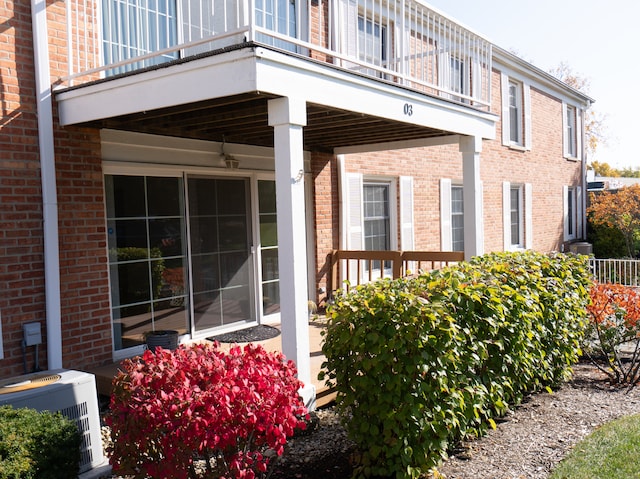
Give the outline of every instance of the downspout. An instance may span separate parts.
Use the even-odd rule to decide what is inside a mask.
[[[60,292],[58,218],[56,186],[51,87],[46,10],[46,0],[31,0],[34,61],[36,88],[36,98],[43,207],[43,225],[46,316],[45,317],[47,337],[47,369],[57,369],[62,368],[61,307]]]
[[[587,110],[590,106],[590,104],[582,110],[581,120],[582,124],[581,131],[582,142],[581,140],[582,150],[581,184],[582,190],[581,206],[582,216],[582,227],[581,236],[584,241],[587,241],[587,216],[586,211],[588,198],[587,183],[587,153],[588,149],[586,143],[586,114]]]

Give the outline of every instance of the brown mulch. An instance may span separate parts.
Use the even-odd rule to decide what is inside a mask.
[[[545,392],[533,395],[498,421],[497,429],[491,431],[484,437],[463,443],[452,453],[452,457],[436,470],[447,479],[547,479],[553,468],[570,450],[573,446],[602,424],[626,415],[640,413],[640,387],[631,390],[610,388],[605,376],[591,364],[582,363],[575,366],[573,378],[552,394]],[[289,441],[286,454],[274,468],[271,479],[348,479],[351,475],[355,446],[348,438],[337,414],[332,408],[317,411],[317,424],[313,430]]]
[[[452,457],[436,470],[447,479],[546,479],[554,467],[570,450],[573,446],[602,424],[626,415],[640,413],[640,387],[631,390],[610,388],[606,376],[590,364],[582,363],[575,366],[573,378],[552,394],[545,392],[533,395],[498,421],[497,429],[491,431],[484,437],[463,443],[452,453]],[[334,413],[328,409],[320,419],[320,426],[307,437],[294,440],[283,463],[278,466],[272,477],[278,479],[294,478],[301,479],[349,479],[351,471],[350,462],[354,449]]]

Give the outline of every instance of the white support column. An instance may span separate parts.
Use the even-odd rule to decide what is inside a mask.
[[[311,381],[308,314],[307,266],[305,207],[303,128],[306,124],[306,102],[300,99],[284,97],[268,101],[269,125],[274,127],[275,172],[276,181],[277,222],[282,338],[282,349],[286,357],[296,363],[299,379],[305,384],[300,392],[306,404],[313,407],[315,402],[315,387]]]
[[[461,137],[459,143],[459,148],[463,155],[463,177],[464,241],[465,259],[468,260],[473,256],[482,255],[484,251],[483,196],[482,185],[480,177],[480,153],[482,149],[482,137]]]

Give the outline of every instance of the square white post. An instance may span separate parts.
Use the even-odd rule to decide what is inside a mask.
[[[471,257],[484,254],[483,196],[482,183],[480,176],[480,153],[482,149],[482,137],[460,137],[459,149],[463,156],[463,198],[464,220],[464,243],[465,259],[469,261]]]
[[[268,101],[269,126],[274,127],[274,138],[279,272],[282,337],[282,347],[284,355],[295,362],[298,370],[298,378],[305,384],[300,393],[307,405],[313,407],[315,403],[315,387],[311,382],[308,313],[307,269],[304,172],[303,129],[306,124],[306,102],[302,99],[284,97]]]

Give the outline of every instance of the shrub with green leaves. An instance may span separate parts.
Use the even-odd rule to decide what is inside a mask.
[[[0,479],[76,479],[79,471],[81,437],[75,422],[64,417],[59,413],[45,411],[41,412],[31,409],[15,409],[10,406],[0,406]]]
[[[487,428],[495,425],[492,418],[502,414],[527,393],[556,385],[569,375],[571,365],[577,361],[580,341],[585,325],[589,278],[588,264],[585,257],[526,252],[490,254],[449,268],[420,275],[415,279],[384,280],[360,286],[348,293],[338,292],[328,312],[328,326],[323,345],[329,384],[337,388],[339,408],[351,414],[348,431],[363,453],[355,475],[362,477],[378,476],[417,477],[436,465],[446,454],[448,448],[465,436],[482,434]]]

